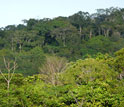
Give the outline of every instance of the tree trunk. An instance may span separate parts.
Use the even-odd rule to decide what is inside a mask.
[[[10,81],[8,79],[7,84],[8,96],[9,96],[10,85]]]
[[[122,80],[123,78],[121,72],[119,75],[119,79]]]
[[[80,36],[82,32],[82,30],[81,25],[79,29],[80,29]]]
[[[52,76],[51,80],[52,78],[52,85],[55,86],[55,75],[54,74],[51,74]]]
[[[80,25],[79,30],[81,41],[82,39],[83,38],[83,39],[84,41],[84,37],[83,37],[82,36],[82,29]]]
[[[109,36],[109,31],[111,30],[107,29],[106,35],[107,35],[108,38]]]
[[[21,52],[22,46],[20,42],[19,47],[20,52]]]
[[[12,37],[12,41],[11,48],[13,52],[14,50],[14,48],[13,39]]]
[[[107,37],[105,28],[104,31],[104,36]]]
[[[90,35],[89,37],[91,40],[92,36],[92,30],[90,30]]]

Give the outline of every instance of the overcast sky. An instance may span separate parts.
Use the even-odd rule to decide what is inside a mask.
[[[108,8],[113,6],[114,7],[119,7],[123,8],[124,6],[124,0],[0,0],[0,27],[6,27],[4,26],[10,25],[22,23],[22,20],[25,19],[34,18],[38,19],[43,18],[53,18],[59,16],[68,16],[73,14],[79,11],[89,12],[90,13],[94,13],[96,9],[103,8]]]

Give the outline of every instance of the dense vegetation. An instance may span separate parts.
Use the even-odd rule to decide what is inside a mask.
[[[0,107],[105,107],[123,107],[124,103],[124,8],[114,8],[112,7],[108,9],[98,9],[96,13],[90,14],[87,12],[78,12],[71,16],[67,17],[58,17],[53,19],[45,18],[40,20],[36,19],[23,20],[25,24],[13,25],[9,25],[4,28],[0,28]]]

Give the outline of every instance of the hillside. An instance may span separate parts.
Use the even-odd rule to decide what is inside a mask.
[[[66,17],[62,17],[62,16],[51,19],[47,18],[41,19],[35,19],[23,20],[24,24],[14,25],[9,25],[3,28],[0,28],[0,107],[123,107],[124,103],[124,8],[114,8],[113,7],[106,9],[97,9],[97,13],[89,14],[88,12],[84,12],[80,11],[70,16]]]

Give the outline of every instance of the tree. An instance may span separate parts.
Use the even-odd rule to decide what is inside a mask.
[[[15,49],[16,47],[18,51],[19,49],[20,53],[22,50],[26,50],[25,48],[23,49],[23,47],[27,47],[26,46],[30,48],[33,48],[35,45],[35,37],[37,32],[33,31],[30,31],[28,32],[24,30],[23,31],[21,30],[17,30],[13,33],[12,42],[14,45],[15,43]]]
[[[0,68],[0,72],[3,77],[7,83],[8,95],[9,96],[10,83],[12,79],[15,72],[15,70],[17,67],[16,59],[14,62],[9,61],[7,62],[4,56],[3,58],[5,67],[7,71],[7,77],[5,76],[1,70]]]
[[[122,48],[122,49],[116,52],[115,55],[116,55],[114,64],[115,68],[116,71],[120,73],[119,77],[120,79],[124,78],[124,48]]]
[[[18,70],[22,72],[22,74],[27,75],[31,75],[39,73],[39,67],[40,67],[44,64],[45,60],[45,55],[42,49],[43,48],[37,47],[36,47],[32,49],[31,50],[26,52],[27,51],[23,51],[17,55],[17,60],[18,66],[19,64]]]
[[[89,13],[88,12],[84,12],[80,11],[79,12],[69,17],[69,20],[72,24],[73,25],[77,27],[79,31],[80,35],[81,38],[85,38],[81,36],[84,36],[82,35],[83,31],[83,28],[88,26],[88,25],[90,21]]]
[[[52,84],[54,86],[58,84],[59,84],[59,81],[58,77],[59,73],[63,72],[65,70],[66,64],[67,63],[66,59],[58,57],[52,56],[50,56],[46,58],[46,63],[42,66],[44,67],[40,67],[40,74],[41,74],[46,78],[45,81]]]
[[[95,52],[90,54],[93,54],[91,55],[98,53],[96,52],[107,53],[107,52],[110,53],[114,51],[114,46],[113,42],[110,41],[109,38],[107,38],[101,35],[100,35],[96,37],[91,38],[93,39],[88,40],[88,42],[86,44],[87,48],[89,51],[89,53],[91,49],[91,53],[92,51]]]
[[[9,105],[10,101],[10,85],[11,81],[13,78],[15,71],[17,67],[16,58],[13,62],[11,61],[7,61],[3,55],[4,65],[5,66],[7,73],[7,75],[4,74],[1,70],[0,68],[0,73],[6,82],[7,84],[8,98],[8,104],[6,105]]]
[[[63,27],[57,28],[56,29],[51,32],[53,33],[51,33],[54,38],[55,36],[55,38],[60,46],[66,47],[67,46],[70,44],[72,46],[71,44],[73,44],[73,41],[75,43],[80,40],[78,39],[79,37],[77,30],[75,27],[69,24],[68,25],[67,27]]]
[[[108,79],[112,80],[113,78],[117,76],[117,75],[112,68],[111,70],[108,65],[103,63],[104,62],[101,62],[97,60],[90,58],[88,58],[84,60],[78,60],[75,62],[70,63],[66,69],[63,74],[63,81],[65,81],[65,83],[70,82],[68,83],[80,85],[83,84],[88,84],[88,82],[100,80],[98,81],[104,81],[104,80],[106,81]]]

